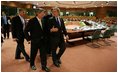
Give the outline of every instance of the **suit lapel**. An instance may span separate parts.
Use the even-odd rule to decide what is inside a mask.
[[[42,24],[42,28],[44,29],[44,20],[43,19],[41,20]]]
[[[18,18],[20,22],[20,25],[23,29],[23,24],[19,16],[18,17]]]
[[[56,19],[57,18],[53,17],[55,23],[57,23],[56,20]]]
[[[42,22],[42,27],[41,26],[37,18],[35,18],[36,20],[36,25],[37,23],[40,27],[41,28],[39,29],[44,30],[42,29],[43,25],[43,24]]]
[[[23,25],[23,24],[19,16],[18,17],[18,18],[21,24]]]

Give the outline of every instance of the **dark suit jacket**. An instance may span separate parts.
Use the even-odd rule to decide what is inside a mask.
[[[66,29],[64,23],[64,22],[62,18],[60,18],[61,26],[57,24],[55,17],[50,17],[49,21],[48,22],[48,28],[47,26],[48,30],[49,31],[53,26],[57,28],[58,28],[58,32],[49,32],[51,34],[49,35],[52,37],[61,37],[59,36],[63,37],[63,33],[66,37],[67,33]]]
[[[31,19],[30,19],[26,27],[24,32],[25,32],[26,39],[27,41],[32,40],[30,41],[35,40],[46,39],[47,37],[46,38],[47,34],[46,33],[47,31],[45,27],[45,25],[43,19],[40,21],[42,21],[43,31],[42,29],[39,22],[38,23],[38,19],[35,17]],[[28,33],[29,31],[30,35]]]
[[[15,38],[20,39],[18,40],[23,39],[24,39],[24,33],[23,28],[23,24],[19,16],[15,16],[17,17],[13,17],[11,21],[12,25],[12,37]]]

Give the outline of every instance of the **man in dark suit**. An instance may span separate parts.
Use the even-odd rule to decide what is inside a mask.
[[[6,35],[7,33],[7,38],[9,38],[9,30],[10,26],[9,21],[11,20],[10,17],[6,16],[5,12],[2,12],[1,22],[3,30],[4,38],[5,39],[6,39]]]
[[[55,8],[52,9],[52,13],[53,17],[50,18],[48,23],[48,27],[47,27],[50,34],[50,40],[51,46],[52,56],[53,62],[55,66],[60,67],[61,62],[60,59],[66,48],[64,38],[63,34],[64,36],[65,34],[66,39],[68,39],[67,31],[66,30],[63,19],[61,18],[60,18],[59,14],[60,16],[59,12],[60,14],[60,9],[55,7]],[[58,53],[56,53],[58,46],[60,48]]]
[[[43,18],[45,25],[48,26],[48,21],[51,16],[52,18],[52,14],[49,14],[47,11],[45,15]],[[50,56],[51,56],[51,48],[50,43],[50,39],[47,39],[47,49],[46,47],[47,51],[47,55]],[[49,37],[49,34],[47,34],[47,37]]]
[[[29,20],[29,21],[25,29],[25,35],[28,42],[31,42],[31,46],[30,59],[30,66],[32,70],[36,70],[35,63],[34,64],[35,60],[38,50],[40,51],[40,56],[42,68],[42,70],[46,70],[44,71],[48,72],[51,70],[46,66],[47,64],[47,55],[46,57],[47,53],[46,46],[47,39],[47,35],[46,32],[47,34],[47,29],[46,29],[44,24],[43,19],[42,19],[45,14],[45,10],[41,8],[39,9],[37,9],[36,12],[36,17],[33,18]]]
[[[17,42],[17,46],[16,50],[15,59],[22,59],[24,58],[20,56],[21,54],[22,53],[25,57],[26,61],[30,62],[29,61],[29,57],[25,50],[24,43],[25,34],[24,36],[25,21],[24,19],[25,15],[25,10],[23,9],[19,9],[19,13],[18,16],[13,17],[12,20],[12,34],[13,40]]]

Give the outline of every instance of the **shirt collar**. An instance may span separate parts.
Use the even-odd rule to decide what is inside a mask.
[[[36,19],[37,17],[38,21],[41,21],[41,18],[40,20],[37,16]]]
[[[22,16],[18,15],[21,19],[24,19]]]

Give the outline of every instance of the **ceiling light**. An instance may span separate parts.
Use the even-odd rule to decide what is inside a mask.
[[[33,6],[33,9],[36,9],[36,6]]]

